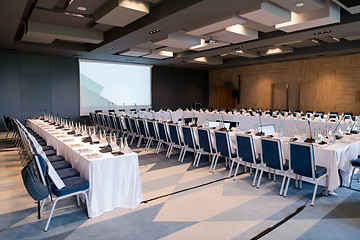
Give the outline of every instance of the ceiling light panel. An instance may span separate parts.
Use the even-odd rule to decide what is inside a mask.
[[[274,26],[274,25],[290,21],[291,19],[291,15],[290,11],[275,4],[271,2],[263,2],[253,11],[243,14],[239,15],[241,16],[262,24],[269,26]]]
[[[220,47],[229,45],[229,43],[219,42],[218,42],[215,44],[208,43],[204,42],[206,41],[205,39],[201,39],[201,44],[199,45],[195,45],[197,46],[190,47],[190,50],[197,51],[202,51],[206,50]]]
[[[185,62],[194,63],[210,65],[219,65],[223,64],[223,60],[222,58],[214,57],[201,57],[188,61]]]
[[[325,5],[325,1],[323,0],[270,0],[274,3],[293,12],[297,13],[301,13],[306,12],[317,10],[323,8]],[[297,3],[298,4],[302,5],[299,3],[303,3],[303,6],[299,7],[297,7]]]
[[[149,49],[135,48],[131,48],[129,49],[124,51],[120,53],[119,54],[119,55],[126,56],[140,57],[145,55],[150,54],[150,50]]]
[[[146,58],[159,59],[164,59],[173,57],[173,52],[157,50],[151,50],[151,53],[142,57]]]
[[[340,22],[340,7],[331,1],[326,1],[325,7],[318,10],[298,14],[293,12],[292,13],[292,20],[288,22],[281,24],[276,25],[275,27],[280,30],[287,32],[292,32],[321,26]]]
[[[234,16],[229,17],[211,24],[204,26],[200,28],[189,31],[186,33],[188,34],[196,36],[201,36],[224,29],[227,27],[232,26],[237,24],[241,24],[245,22],[247,20],[243,18],[236,14],[232,15]]]
[[[239,51],[231,52],[228,54],[239,56],[251,58],[259,57],[259,55],[257,51],[245,50],[237,50]]]
[[[34,42],[34,39],[37,39],[45,41],[47,38],[49,43],[56,39],[70,41],[74,42],[89,43],[98,44],[103,41],[103,33],[96,31],[83,28],[79,28],[69,27],[58,25],[43,23],[38,22],[28,21],[27,26],[27,30],[24,34],[22,41],[30,41]]]
[[[236,43],[243,42],[256,39],[258,38],[258,31],[251,29],[245,27],[241,25],[233,25],[235,26],[227,27],[226,29],[213,33],[206,37],[211,37],[219,41],[225,42],[228,43]]]
[[[96,23],[100,23],[114,26],[123,27],[136,20],[144,16],[149,13],[149,3],[144,1],[138,0],[110,0],[97,10],[95,11],[94,16]]]
[[[357,0],[348,1],[344,0],[333,0],[333,1],[346,10],[351,13],[354,14],[360,13],[360,2]]]
[[[293,48],[292,47],[284,46],[275,46],[277,47],[268,48],[270,49],[260,51],[260,55],[263,56],[275,55],[280,54],[291,53],[293,52]]]
[[[198,38],[190,35],[184,34],[169,34],[168,36],[160,40],[157,40],[153,41],[154,44],[171,47],[182,49],[185,49],[201,44],[201,40]]]

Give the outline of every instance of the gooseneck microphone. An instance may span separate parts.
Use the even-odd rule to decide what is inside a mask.
[[[261,116],[259,116],[260,129],[261,130],[254,135],[259,136],[264,136],[265,134],[266,133],[262,132],[262,127]]]
[[[310,134],[310,138],[308,138],[303,142],[310,143],[314,143],[315,141],[316,140],[312,138],[312,134],[310,122],[308,119],[308,123]]]

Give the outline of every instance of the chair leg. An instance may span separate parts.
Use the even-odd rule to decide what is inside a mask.
[[[258,172],[259,169],[257,167],[256,169],[253,181],[252,186],[255,186],[255,184]]]
[[[263,167],[260,172],[259,179],[256,187],[259,188],[261,180],[263,173]]]
[[[237,165],[233,179],[233,181],[235,181],[237,176],[238,171],[240,164],[240,162],[237,162]]]
[[[45,198],[42,203],[41,205],[40,212],[40,216],[41,214],[43,209],[47,198]]]
[[[218,161],[219,155],[217,155],[217,157],[213,166],[212,172],[213,174],[216,168],[217,163]]]
[[[186,153],[186,148],[184,147],[182,147],[180,153],[178,160],[178,162],[182,162],[182,156],[184,153],[185,151]]]
[[[290,176],[289,174],[288,179],[286,186],[285,191],[283,195],[285,197],[286,197],[289,185],[291,179],[291,175]]]
[[[80,207],[80,202],[79,195],[76,195],[77,202],[77,206]]]
[[[51,219],[55,208],[56,204],[59,199],[58,197],[54,202],[49,216],[47,223],[45,227],[44,231],[47,232]]]
[[[317,178],[316,183],[314,189],[312,200],[311,205],[312,207],[314,204],[315,199],[318,186],[318,180]]]
[[[87,208],[87,212],[89,220],[91,218],[89,212],[90,207],[89,209],[89,203],[87,193],[83,193],[83,194],[85,197]]]
[[[212,171],[213,166],[215,162],[215,160],[216,162],[219,155],[215,155],[212,160],[209,172],[211,173]]]
[[[199,150],[198,160],[197,158],[196,168],[197,167],[198,167],[202,154]],[[210,156],[210,155],[209,154],[209,156]]]
[[[354,166],[352,173],[350,181],[350,183],[349,187],[351,188],[354,174],[356,168]],[[358,174],[359,174],[359,173],[358,172]]]
[[[232,159],[232,161],[231,166],[229,171],[228,178],[230,179],[233,167],[235,160],[236,159]]]
[[[199,154],[199,153],[197,150],[196,153],[193,163],[193,167],[195,167],[197,162],[197,158]]]
[[[299,176],[299,189],[302,189],[302,176]]]
[[[283,189],[286,179],[286,174],[284,174],[283,179],[280,190],[279,195],[281,196],[283,193]]]

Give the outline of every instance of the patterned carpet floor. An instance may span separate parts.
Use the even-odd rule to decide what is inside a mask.
[[[323,196],[324,188],[319,188],[314,208],[310,204],[314,185],[304,182],[302,190],[296,189],[292,181],[286,198],[278,195],[281,184],[282,177],[278,176],[276,182],[269,180],[265,174],[259,189],[251,187],[253,176],[243,170],[235,181],[227,178],[228,172],[224,161],[220,161],[214,174],[209,173],[209,161],[207,156],[203,157],[198,168],[192,167],[193,154],[188,152],[182,164],[177,161],[180,152],[176,151],[168,160],[163,151],[156,155],[153,149],[147,152],[142,148],[131,148],[138,153],[144,202],[135,209],[126,209],[118,208],[99,217],[88,219],[86,214],[85,203],[79,208],[75,206],[76,198],[59,201],[48,232],[43,231],[52,203],[46,205],[41,221],[37,219],[37,207],[25,189],[20,174],[22,168],[16,149],[12,142],[3,140],[3,135],[0,135],[0,184],[0,239],[165,239],[334,239],[360,239],[360,185],[357,180],[353,180],[353,189],[342,187],[336,190],[337,195]]]

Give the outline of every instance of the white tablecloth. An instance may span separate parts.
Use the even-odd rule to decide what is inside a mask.
[[[334,144],[330,144],[324,145],[314,144],[315,164],[321,166],[326,167],[328,171],[329,183],[329,190],[332,191],[336,190],[340,186],[339,169],[343,181],[343,185],[349,186],[352,168],[350,160],[356,159],[359,154],[360,147],[360,143],[359,139],[356,139],[356,135],[352,135],[350,136],[345,136],[344,140],[338,141]],[[285,159],[289,159],[290,153],[289,137],[285,137],[281,139]],[[254,136],[255,147],[257,155],[261,154],[261,137],[257,136]],[[236,132],[233,131],[229,133],[232,145],[232,151],[235,152],[236,146]],[[311,178],[303,178],[303,180],[310,182],[314,182]],[[325,186],[326,183],[324,178],[319,184]]]
[[[204,123],[207,118],[209,121],[224,120],[224,121],[239,122],[240,124],[240,129],[243,131],[247,131],[250,129],[254,129],[254,125],[256,124],[260,125],[260,118],[251,116],[236,115],[228,114],[213,113],[209,113],[194,111],[181,111],[167,112],[164,111],[155,113],[141,112],[138,113],[139,117],[144,118],[152,118],[154,115],[156,120],[162,118],[165,120],[172,118],[173,122],[178,122],[179,119],[183,117],[186,118],[198,117],[198,123]],[[304,128],[306,128],[309,134],[309,128],[307,120],[296,119],[287,118],[283,118],[261,117],[261,124],[264,125],[270,124],[274,124],[276,131],[279,131],[279,127],[282,126],[284,131],[284,136],[292,137],[292,136],[301,134]],[[333,131],[337,124],[336,122],[321,121],[315,120],[311,122],[311,130],[317,129],[321,129],[323,133],[326,129],[326,127],[331,127]],[[345,130],[350,124],[341,123],[340,129]]]
[[[62,155],[67,161],[71,163],[72,167],[78,170],[83,178],[89,181],[89,213],[91,217],[96,217],[101,215],[118,207],[128,208],[132,209],[136,207],[143,201],[139,169],[138,156],[136,153],[132,153],[119,156],[114,156],[110,153],[99,153],[99,145],[91,145],[88,143],[82,143],[82,137],[76,137],[69,135],[64,138],[57,138],[54,130],[48,130],[56,128],[40,120],[27,120],[27,126],[31,128],[43,138],[44,138],[48,145],[53,146],[56,150],[58,155]],[[86,148],[90,149],[101,154],[101,158],[89,160],[75,151],[77,148],[72,149],[69,145],[77,143],[84,145],[79,148]],[[64,133],[61,135],[68,135],[63,130],[57,130],[58,133]],[[64,139],[74,139],[74,141],[64,143]]]

